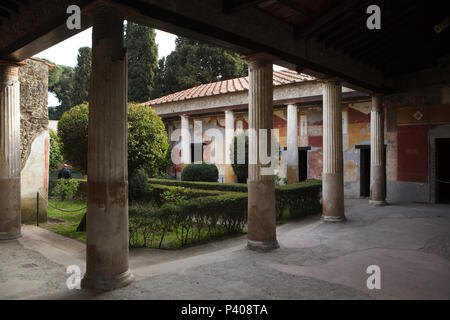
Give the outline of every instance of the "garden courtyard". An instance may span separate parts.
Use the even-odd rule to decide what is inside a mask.
[[[79,265],[84,274],[86,247],[84,243],[34,226],[23,226],[23,238],[2,243],[0,254],[0,299],[218,299],[450,299],[450,284],[447,280],[450,276],[450,206],[442,204],[394,204],[382,207],[371,207],[366,199],[346,199],[345,206],[348,221],[343,224],[328,224],[321,221],[319,214],[312,214],[297,220],[291,220],[277,226],[277,234],[280,248],[263,254],[246,249],[246,236],[242,235],[175,250],[147,248],[130,248],[130,266],[136,280],[130,286],[108,292],[99,292],[84,290],[68,290],[66,286],[66,268],[70,265]],[[368,290],[366,283],[368,278],[367,268],[372,265],[379,266],[381,273],[381,289]]]

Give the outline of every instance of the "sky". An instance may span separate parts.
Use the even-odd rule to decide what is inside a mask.
[[[77,60],[78,48],[86,46],[92,47],[92,27],[86,30],[41,52],[34,56],[47,59],[57,64],[75,67]],[[175,48],[175,43],[176,35],[171,34],[160,30],[156,30],[156,42],[158,45],[158,59],[166,56],[172,52]],[[49,92],[48,106],[55,106],[59,105],[59,101],[53,94]],[[274,70],[282,69],[282,68],[274,65]]]

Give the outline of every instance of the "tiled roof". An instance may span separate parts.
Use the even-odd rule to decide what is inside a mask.
[[[143,103],[145,105],[155,105],[191,99],[222,94],[248,90],[248,77],[242,77],[233,79],[200,85],[192,88],[177,92]],[[283,70],[273,72],[273,85],[278,86],[301,82],[315,80],[315,78],[305,74],[300,73],[287,69]]]

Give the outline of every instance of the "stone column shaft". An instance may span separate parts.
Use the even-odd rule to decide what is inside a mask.
[[[18,78],[19,63],[4,61],[0,61],[0,240],[7,240],[17,238],[21,236],[21,216],[20,207],[21,203],[20,184],[20,175],[21,167],[20,152],[21,148],[20,141],[20,84]]]
[[[249,160],[248,191],[248,248],[256,250],[269,250],[279,247],[276,238],[275,188],[274,175],[262,175],[261,171],[262,166],[259,155],[260,139],[260,129],[267,129],[267,154],[271,153],[271,129],[273,129],[273,66],[270,57],[262,55],[256,55],[249,58]]]
[[[299,180],[299,173],[298,160],[299,162],[298,153],[298,120],[297,105],[288,105],[287,110],[287,173],[287,180],[288,184],[297,183]]]
[[[182,115],[181,118],[181,153],[182,163],[185,164],[190,164],[191,162],[191,140],[189,126],[189,117],[186,115]]]
[[[371,172],[370,195],[370,203],[376,205],[384,205],[386,196],[386,167],[384,149],[384,120],[382,106],[382,99],[381,95],[374,95],[372,98],[371,123]]]
[[[231,156],[232,154],[231,149],[233,141],[234,135],[234,112],[231,110],[226,110],[225,113],[225,183],[231,183],[235,182],[235,175],[232,167]]]
[[[336,81],[327,81],[323,83],[323,175],[322,179],[323,183],[322,189],[323,199],[322,203],[323,207],[322,219],[325,221],[336,222],[345,221],[344,206],[343,164],[342,117],[342,106],[341,101],[342,91],[342,87],[340,83]]]
[[[92,69],[89,96],[89,103],[88,188],[86,273],[82,282],[82,287],[103,290],[110,290],[128,285],[134,280],[129,267],[128,193],[127,146],[127,56],[123,41],[123,16],[119,11],[99,4],[93,11]]]

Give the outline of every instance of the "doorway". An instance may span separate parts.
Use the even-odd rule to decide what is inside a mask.
[[[203,162],[203,152],[206,145],[206,143],[191,143],[191,163],[199,162]]]
[[[308,176],[308,150],[310,150],[310,147],[299,147],[298,150],[298,159],[299,177],[299,181],[303,181],[307,180]]]
[[[371,169],[370,166],[370,162],[371,154],[370,145],[368,146],[361,147],[360,152],[360,196],[363,197],[369,197],[370,195],[370,173]]]
[[[450,145],[450,138],[440,138],[436,140],[436,191],[437,199],[436,199],[438,203],[450,203]]]

